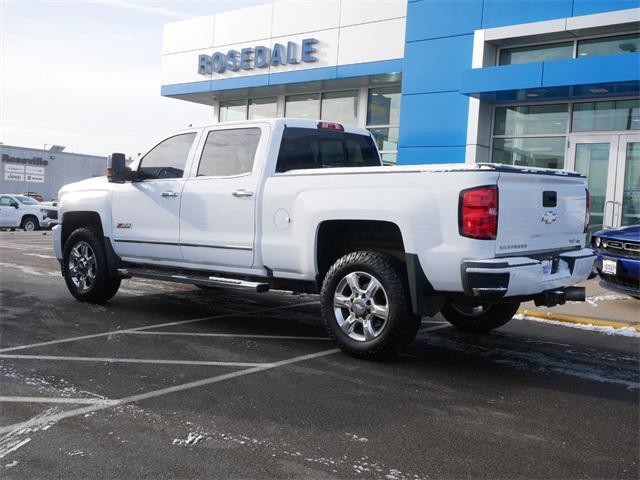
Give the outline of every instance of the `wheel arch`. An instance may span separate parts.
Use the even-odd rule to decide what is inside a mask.
[[[358,250],[372,250],[387,254],[404,263],[405,249],[400,227],[394,222],[383,220],[366,220],[332,219],[320,222],[317,227],[316,232],[314,254],[315,268],[319,285],[335,260],[350,252]]]
[[[23,225],[23,223],[26,219],[31,218],[35,219],[38,225],[40,225],[40,222],[37,215],[33,213],[27,213],[23,214],[20,220],[20,225]]]
[[[105,248],[105,253],[107,258],[108,272],[109,276],[115,278],[119,276],[117,271],[120,260],[113,249],[110,239],[105,234],[103,227],[103,220],[97,211],[72,211],[70,212],[65,212],[62,219],[61,245],[63,250],[66,243],[70,235],[79,228],[90,228],[95,230],[98,234],[99,238],[103,241]]]
[[[406,282],[413,312],[420,316],[433,316],[441,309],[445,302],[445,297],[436,293],[424,271],[417,254],[407,252],[401,229],[397,223],[385,220],[325,220],[318,225],[314,253],[317,274],[316,281],[320,289],[326,274],[333,263],[342,256],[355,250],[371,250],[391,256],[399,262],[406,274]]]

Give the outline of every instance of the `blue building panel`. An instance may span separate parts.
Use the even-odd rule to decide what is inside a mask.
[[[482,28],[491,28],[509,25],[534,22],[562,18],[571,17],[573,8],[573,0],[485,0],[484,4]]]
[[[470,66],[473,52],[473,34],[461,36],[407,43],[405,47],[405,60],[403,66],[403,79],[402,90],[403,94],[410,94],[459,90],[462,71]]]
[[[421,0],[408,3],[406,31],[406,41],[410,42],[428,39],[453,36],[472,33],[476,30],[482,28],[482,20],[483,0],[446,1]]]
[[[398,152],[398,164],[430,164],[453,163],[464,163],[465,159],[465,154],[466,148],[463,146],[453,146],[449,147],[408,147],[400,148]]]
[[[539,88],[543,86],[543,80],[544,62],[537,62],[535,63],[468,69],[462,73],[461,88],[461,93],[469,95],[478,93],[517,90]]]
[[[629,53],[618,55],[600,56],[544,62],[543,87],[565,86],[589,84],[624,82],[640,80],[640,53]]]
[[[466,146],[466,127],[468,112],[468,98],[457,91],[404,96],[401,109],[399,144],[403,147],[423,147],[428,146],[433,147]]]
[[[574,0],[573,5],[573,10],[572,15],[577,16],[607,12],[611,11],[628,9],[640,7],[640,2],[637,0]]]

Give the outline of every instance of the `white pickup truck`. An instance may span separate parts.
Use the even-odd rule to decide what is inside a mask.
[[[0,228],[20,228],[26,231],[33,231],[50,227],[57,223],[57,208],[45,205],[33,198],[25,195],[7,194],[0,194]]]
[[[328,331],[345,351],[358,357],[387,358],[414,338],[422,317],[440,313],[456,327],[477,332],[487,331],[509,322],[522,301],[535,300],[538,304],[553,305],[569,300],[584,300],[584,289],[572,286],[588,277],[594,261],[593,251],[585,246],[589,199],[584,177],[573,172],[484,164],[382,166],[375,143],[368,130],[349,125],[300,119],[276,119],[223,124],[185,130],[163,139],[130,168],[125,167],[124,154],[113,154],[107,176],[65,186],[58,195],[61,225],[54,227],[54,248],[70,293],[83,302],[105,302],[117,292],[121,279],[136,276],[208,286],[223,286],[267,291],[270,287],[320,293],[323,315]]]

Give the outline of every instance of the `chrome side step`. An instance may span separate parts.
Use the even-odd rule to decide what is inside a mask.
[[[160,271],[150,269],[138,268],[120,268],[117,273],[123,278],[138,277],[164,281],[214,287],[223,287],[249,289],[259,293],[267,292],[270,284],[262,282],[256,282],[223,277],[200,275],[190,275],[181,273]]]

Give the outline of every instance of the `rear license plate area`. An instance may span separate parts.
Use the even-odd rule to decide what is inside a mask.
[[[542,265],[542,270],[544,275],[551,275],[557,273],[559,266],[560,257],[555,257],[554,258],[544,259],[541,261]]]

